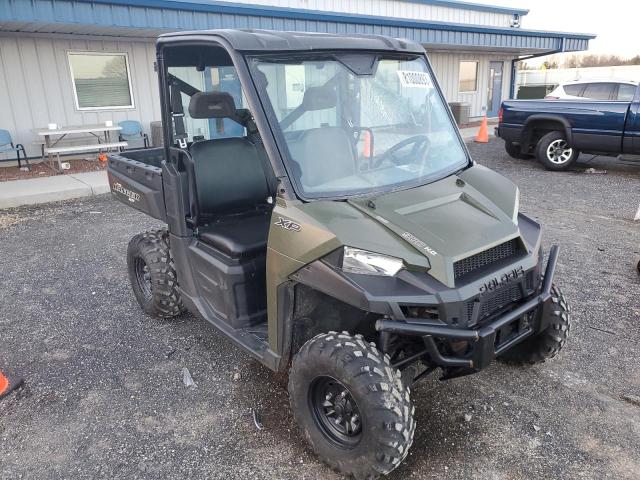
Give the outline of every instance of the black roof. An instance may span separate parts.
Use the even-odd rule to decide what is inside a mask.
[[[405,39],[399,39],[378,35],[343,35],[328,33],[291,32],[245,29],[218,29],[169,33],[161,35],[157,41],[161,44],[192,40],[206,40],[206,37],[218,37],[227,41],[233,49],[240,51],[301,51],[324,50],[358,50],[397,51],[419,53],[424,53],[424,48],[418,43]]]

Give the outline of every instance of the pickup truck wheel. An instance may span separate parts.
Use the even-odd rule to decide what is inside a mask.
[[[520,145],[515,144],[512,142],[505,141],[505,149],[507,154],[511,157],[515,159],[527,159],[533,156],[529,154],[525,154],[521,152]]]
[[[371,343],[366,342],[361,335],[352,336],[346,332],[330,332],[315,337],[305,343],[293,359],[288,386],[292,411],[304,435],[317,455],[335,470],[359,479],[371,479],[389,473],[399,465],[406,456],[412,443],[416,425],[414,418],[415,409],[410,399],[410,390],[403,385],[400,371],[391,367],[388,356],[383,354]]]
[[[154,317],[167,318],[175,316],[184,311],[178,288],[176,271],[170,254],[167,231],[163,229],[145,232],[133,237],[129,243],[127,251],[127,259],[128,273],[134,294],[139,304],[146,313]]]
[[[500,358],[507,363],[518,365],[531,365],[545,362],[548,359],[555,357],[565,345],[570,332],[571,325],[570,318],[570,309],[561,289],[553,284],[551,291],[551,295],[550,322],[547,328],[533,337],[526,339],[521,343],[504,353]]]
[[[536,156],[546,169],[556,171],[565,170],[575,162],[580,153],[574,148],[570,147],[565,138],[563,133],[557,131],[553,131],[543,136],[538,142],[536,150]]]

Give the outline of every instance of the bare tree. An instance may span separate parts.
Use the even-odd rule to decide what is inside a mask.
[[[106,62],[102,72],[103,76],[109,78],[126,78],[127,76],[126,65],[124,57],[120,56],[116,56]]]

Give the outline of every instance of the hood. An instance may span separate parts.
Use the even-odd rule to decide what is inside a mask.
[[[410,269],[429,269],[428,274],[449,287],[454,287],[454,263],[520,236],[517,220],[518,189],[513,183],[500,175],[482,166],[473,166],[457,175],[453,175],[428,185],[366,198],[350,199],[345,202],[311,202],[301,207],[306,214],[332,233],[335,239],[334,248],[341,244],[396,257],[403,259]]]
[[[407,190],[381,195],[373,198],[348,200],[348,203],[401,238],[411,248],[427,258],[430,265],[429,274],[450,287],[454,287],[454,262],[469,257],[519,236],[517,221],[518,189],[512,182],[484,167],[474,166],[458,176],[451,176],[431,184]]]

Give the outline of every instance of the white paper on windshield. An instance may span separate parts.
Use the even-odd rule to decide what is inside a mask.
[[[403,87],[414,88],[433,89],[433,84],[429,75],[427,72],[398,70],[397,73],[399,77],[401,83]]]

